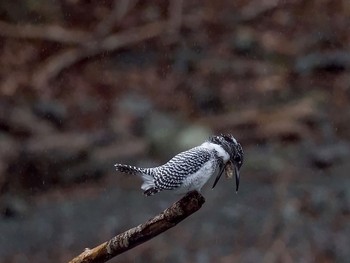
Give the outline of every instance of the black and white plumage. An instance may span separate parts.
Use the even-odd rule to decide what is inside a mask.
[[[214,188],[224,170],[226,165],[230,165],[234,166],[236,177],[236,191],[238,191],[239,183],[239,170],[243,162],[243,150],[241,146],[232,135],[211,136],[208,140],[198,146],[178,154],[166,163],[160,166],[152,168],[142,168],[121,164],[116,164],[116,170],[125,173],[142,176],[143,182],[141,188],[147,196],[152,195],[163,190],[174,190],[179,193],[184,193],[195,190],[200,191],[203,186],[209,179],[213,175],[217,175],[213,187]]]

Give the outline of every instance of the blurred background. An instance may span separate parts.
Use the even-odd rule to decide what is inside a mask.
[[[239,193],[235,194],[235,181],[222,178],[215,189],[211,191],[212,179],[202,191],[207,200],[202,209],[177,226],[158,237],[116,258],[110,262],[288,262],[348,262],[350,255],[350,161],[350,2],[346,0],[235,0],[198,1],[76,0],[0,1],[0,262],[67,262],[88,247],[93,247],[119,233],[143,222],[160,212],[181,197],[167,191],[148,198],[142,195],[140,179],[115,172],[113,164],[118,162],[148,167],[164,163],[176,153],[201,143],[212,134],[231,133],[241,142],[245,151],[245,162],[241,170],[241,184]]]

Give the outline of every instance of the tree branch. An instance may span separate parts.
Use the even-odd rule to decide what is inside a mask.
[[[114,237],[110,240],[92,249],[87,249],[68,263],[102,263],[126,251],[147,241],[173,227],[186,218],[201,208],[205,201],[204,197],[196,191],[194,191],[189,193],[158,215],[144,223],[136,227],[130,229]]]
[[[58,25],[40,25],[20,24],[16,25],[12,24],[2,21],[0,21],[0,36],[5,37],[9,37],[21,39],[37,39],[41,40],[54,41],[59,43],[77,45],[82,45],[90,40],[91,40],[91,35],[87,32],[79,30],[70,29],[64,28]]]

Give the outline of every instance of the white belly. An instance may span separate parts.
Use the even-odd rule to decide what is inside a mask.
[[[180,193],[184,193],[195,190],[200,191],[203,186],[216,171],[216,165],[209,161],[198,171],[195,173],[187,177],[183,182],[181,186],[177,189],[176,188],[176,192]]]

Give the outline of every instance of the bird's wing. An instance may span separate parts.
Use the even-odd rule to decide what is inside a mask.
[[[163,165],[155,168],[156,172],[154,178],[156,186],[165,189],[173,189],[179,187],[184,179],[188,176],[197,172],[204,164],[210,160],[211,155],[207,149],[194,148],[184,152],[183,152],[173,157],[170,161]]]

